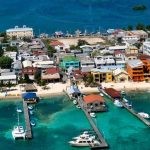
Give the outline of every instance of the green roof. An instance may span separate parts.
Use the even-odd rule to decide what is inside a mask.
[[[77,58],[74,56],[65,56],[63,59],[63,61],[67,62],[70,61],[79,61],[78,58]]]

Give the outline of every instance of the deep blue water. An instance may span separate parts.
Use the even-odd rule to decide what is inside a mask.
[[[72,32],[78,29],[90,31],[95,31],[100,29],[100,31],[109,28],[118,28],[125,27],[128,25],[135,25],[138,23],[150,24],[149,16],[150,16],[150,0],[37,0],[0,0],[0,32],[8,28],[13,27],[17,25],[21,26],[25,24],[29,26],[33,27],[36,33],[43,32],[52,33],[57,30],[59,30]],[[138,12],[132,10],[132,7],[138,4],[143,4],[147,6],[147,10]]]
[[[57,97],[51,97],[45,100],[40,101],[34,108],[34,115],[30,116],[36,121],[36,127],[33,127],[33,132],[34,138],[28,141],[20,140],[15,141],[12,139],[11,132],[14,125],[16,125],[17,121],[16,106],[21,105],[21,101],[0,101],[0,150],[27,150],[25,149],[32,150],[78,150],[82,149],[84,150],[88,150],[88,148],[77,148],[71,147],[68,143],[73,137],[79,135],[80,132],[91,128],[84,114],[81,110],[76,108],[68,98],[64,96],[59,96]],[[109,99],[105,97],[106,102],[110,111],[103,113],[97,114],[97,119],[93,119],[103,135],[110,146],[110,150],[150,150],[150,128],[145,125],[125,109],[121,109],[116,107]],[[145,111],[150,113],[150,93],[143,92],[139,93],[128,93],[127,96],[128,99],[133,102],[133,105],[136,110]],[[23,125],[23,114],[20,114],[20,121]]]

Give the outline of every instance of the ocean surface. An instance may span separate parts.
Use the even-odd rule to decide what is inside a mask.
[[[0,31],[3,31],[16,25],[21,26],[25,24],[26,25],[34,28],[34,31],[38,34],[42,32],[52,33],[57,30],[67,31],[72,32],[78,29],[84,31],[85,29],[90,32],[99,30],[102,31],[109,28],[120,28],[125,27],[128,25],[135,25],[138,23],[150,24],[149,16],[150,16],[150,0],[0,0]],[[148,8],[144,11],[132,11],[132,7],[140,4],[144,5]]]
[[[36,126],[33,128],[33,132],[34,138],[28,141],[26,140],[18,140],[14,141],[12,138],[11,133],[13,126],[17,124],[17,119],[16,106],[22,106],[21,101],[15,100],[8,100],[0,101],[0,150],[61,150],[88,150],[88,148],[79,148],[71,147],[68,143],[73,137],[79,135],[81,131],[91,129],[89,123],[86,118],[84,114],[81,110],[76,108],[68,98],[64,96],[59,96],[57,97],[50,97],[47,99],[40,101],[34,108],[34,114],[30,117],[36,122]],[[121,109],[116,107],[108,98],[105,98],[108,106],[109,110],[108,112],[102,113],[97,114],[97,119],[93,119],[103,135],[110,146],[110,150],[150,150],[150,129],[125,109]],[[128,93],[126,96],[133,105],[136,110],[150,113],[150,93],[146,92],[142,92],[140,93]],[[24,114],[20,114],[20,123],[24,126],[23,115]]]

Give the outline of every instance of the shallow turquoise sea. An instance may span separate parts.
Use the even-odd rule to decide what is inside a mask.
[[[77,148],[71,147],[67,142],[72,139],[72,137],[76,136],[82,131],[91,128],[85,116],[82,111],[78,109],[69,101],[67,97],[63,96],[59,96],[57,97],[51,97],[47,99],[40,101],[34,108],[34,113],[31,117],[36,121],[36,127],[33,127],[33,132],[34,138],[28,141],[20,140],[14,141],[11,135],[11,131],[13,127],[17,122],[17,117],[16,108],[19,104],[21,107],[21,101],[0,101],[0,150],[27,150],[25,149],[32,150],[80,150],[81,148]],[[99,113],[96,119],[93,119],[109,144],[110,146],[110,150],[150,150],[150,129],[146,126],[140,121],[131,114],[124,109],[120,109],[114,106],[112,102],[107,98],[105,98],[107,104],[109,108],[109,111],[105,113]],[[145,92],[139,94],[135,93],[128,93],[127,95],[131,100],[135,108],[148,112],[149,112],[150,108],[150,94]],[[24,124],[23,118],[23,114],[20,114],[20,123]],[[143,101],[142,99],[143,97],[147,98]],[[88,150],[88,148],[82,148],[84,150]]]

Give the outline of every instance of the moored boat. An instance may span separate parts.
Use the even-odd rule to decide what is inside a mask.
[[[71,146],[80,147],[87,147],[93,145],[98,145],[96,146],[100,145],[100,142],[97,140],[90,138],[83,138],[85,139],[81,138],[78,138],[78,139],[71,141],[69,141],[69,143]]]
[[[114,103],[115,106],[122,108],[123,106],[119,100],[115,100]]]
[[[140,112],[137,114],[146,119],[150,118],[149,114],[142,112]]]
[[[90,115],[93,119],[94,118],[96,117],[96,114],[93,112],[91,112]]]

